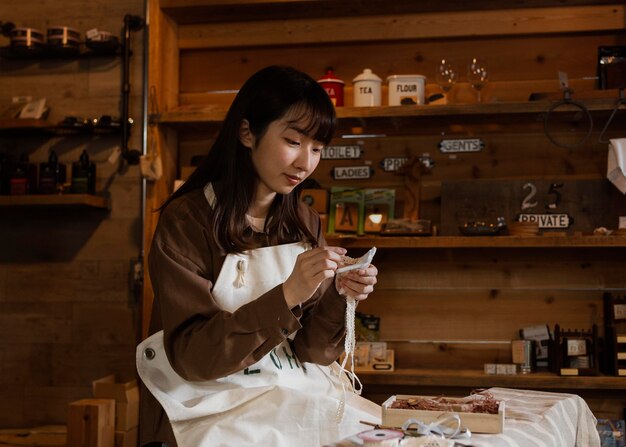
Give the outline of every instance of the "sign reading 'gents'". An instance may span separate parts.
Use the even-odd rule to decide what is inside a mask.
[[[449,140],[442,140],[439,145],[440,151],[444,153],[467,152],[478,152],[482,150],[484,146],[484,142],[479,139],[451,139]]]

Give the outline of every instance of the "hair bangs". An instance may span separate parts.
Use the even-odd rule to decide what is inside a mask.
[[[288,115],[288,122],[295,125],[300,129],[309,137],[326,145],[331,142],[336,126],[336,117],[334,107],[330,101],[327,102],[316,100],[307,102],[301,102],[293,106]]]

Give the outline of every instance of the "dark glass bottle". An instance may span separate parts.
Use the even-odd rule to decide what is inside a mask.
[[[95,186],[96,168],[94,163],[90,162],[89,157],[85,149],[83,151],[78,161],[72,164],[72,173],[71,192],[79,194],[95,194]]]
[[[66,179],[66,166],[58,162],[58,158],[55,152],[51,151],[47,163],[41,163],[39,173],[39,194],[54,194],[59,192],[59,187],[65,183]]]
[[[24,195],[33,193],[35,191],[37,176],[37,168],[35,164],[29,163],[29,159],[28,154],[24,153],[20,156],[20,161],[13,166],[12,173],[10,180],[10,195]]]

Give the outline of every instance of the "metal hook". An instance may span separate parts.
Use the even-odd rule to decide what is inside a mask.
[[[544,125],[544,132],[546,136],[551,142],[557,146],[569,149],[574,149],[583,145],[587,140],[591,134],[593,129],[593,120],[591,114],[585,105],[580,102],[571,99],[572,90],[566,87],[564,91],[562,100],[554,102],[547,110],[545,114],[543,123]],[[554,110],[564,105],[571,105],[576,107],[587,116],[589,123],[589,129],[583,138],[573,144],[566,144],[558,141],[550,134],[549,127],[549,118]]]
[[[610,116],[602,130],[598,138],[598,142],[602,144],[608,144],[610,140],[602,140],[605,134],[615,115],[619,109],[621,105],[626,104],[626,98],[624,94],[624,88],[619,88],[619,97],[615,106]]]

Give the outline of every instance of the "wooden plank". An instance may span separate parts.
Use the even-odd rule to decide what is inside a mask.
[[[595,132],[586,147],[573,151],[566,151],[551,144],[543,134],[541,122],[534,122],[529,118],[517,117],[520,133],[510,132],[497,123],[497,119],[482,118],[478,124],[468,123],[456,126],[457,120],[452,117],[442,126],[440,122],[419,119],[420,126],[415,128],[415,121],[404,130],[416,128],[416,133],[426,128],[431,135],[417,136],[388,136],[384,138],[342,139],[336,138],[332,144],[359,144],[362,149],[362,162],[371,165],[376,174],[368,181],[353,181],[341,183],[352,186],[365,184],[369,187],[383,187],[396,189],[397,204],[400,205],[403,188],[403,176],[393,172],[385,172],[380,165],[385,157],[413,157],[428,153],[436,165],[428,174],[423,176],[422,195],[424,200],[438,200],[441,195],[441,182],[453,179],[460,180],[497,178],[504,180],[527,180],[531,178],[549,180],[559,178],[573,181],[589,179],[604,180],[606,166],[606,147],[595,142],[597,138]],[[210,133],[181,132],[180,147],[180,165],[189,165],[192,155],[204,156],[212,141]],[[477,153],[444,154],[437,149],[443,137],[439,133],[461,138],[478,135],[485,143],[485,149]],[[312,177],[326,188],[339,184],[330,176],[334,166],[348,166],[352,161],[332,160],[322,160]],[[440,219],[438,213],[433,223],[438,224]],[[530,133],[536,128],[536,133]]]
[[[542,390],[548,389],[573,390],[591,389],[618,390],[626,389],[626,381],[616,377],[562,377],[549,373],[538,373],[523,375],[508,376],[500,375],[485,375],[481,370],[417,369],[407,369],[385,374],[364,374],[360,376],[366,384],[426,386],[452,386],[482,388],[497,387],[520,388],[528,388]]]
[[[2,421],[3,427],[18,427],[24,425],[24,411],[26,406],[24,396],[24,387],[17,384],[8,384],[0,383],[0,395],[2,395],[2,405],[0,405],[0,420]]]
[[[31,428],[15,429],[0,429],[0,443],[4,446],[22,446],[26,447],[30,446],[45,447],[65,447],[67,443],[67,427],[63,425],[57,425],[55,426],[44,426]]]
[[[101,210],[89,212],[69,208],[21,207],[3,208],[3,215],[10,218],[0,220],[0,246],[4,247],[0,252],[0,261],[21,262],[38,262],[42,260],[61,262],[75,261],[90,261],[96,259],[108,261],[136,259],[139,249],[140,230],[137,226],[137,218],[113,219],[105,219]],[[15,219],[20,220],[20,225],[15,225]],[[41,231],[44,221],[46,232]],[[121,282],[126,282],[127,275]],[[110,248],[116,246],[116,251]]]
[[[451,0],[444,2],[416,2],[412,0],[397,0],[392,3],[384,0],[368,0],[367,2],[351,0],[338,2],[331,0],[234,0],[229,2],[206,0],[188,0],[180,1],[164,0],[161,4],[164,11],[179,23],[209,23],[235,20],[244,21],[274,19],[278,18],[285,19],[320,17],[331,17],[345,15],[359,16],[383,14],[401,14],[433,12],[500,9],[511,9],[562,6],[562,2],[555,0],[527,0],[522,3],[508,0],[501,1],[487,0],[474,1],[469,5],[461,0]],[[568,6],[591,5],[596,4],[588,0],[568,0]],[[605,3],[619,3],[614,1]]]
[[[91,381],[102,376],[114,371],[124,377],[132,377],[136,374],[135,361],[135,338],[129,340],[124,344],[88,345],[76,341],[72,343],[56,343],[51,345],[51,368],[48,372],[49,382],[60,389],[85,386],[83,397],[91,395]]]
[[[133,310],[128,307],[127,303],[95,303],[77,303],[73,305],[72,324],[72,340],[79,340],[83,343],[97,345],[133,345],[136,335],[135,327],[136,321]]]
[[[254,22],[236,22],[184,25],[179,28],[179,47],[183,49],[241,47],[250,46],[321,43],[332,43],[352,41],[371,41],[373,35],[378,40],[392,40],[474,36],[540,34],[570,32],[607,31],[620,30],[625,28],[624,7],[619,5],[588,6],[508,10],[448,12],[442,13],[410,14],[399,16],[380,16],[297,19],[286,21],[269,20]]]
[[[377,288],[372,296],[359,305],[359,312],[380,316],[380,335],[382,340],[411,342],[438,346],[441,351],[456,344],[473,341],[487,344],[510,341],[519,338],[519,330],[524,327],[547,323],[552,329],[557,322],[562,327],[590,328],[594,324],[603,325],[601,291],[484,289],[460,290],[383,290],[386,281],[381,279],[382,286]],[[405,317],[417,313],[423,317],[418,324]],[[510,347],[508,354],[501,362],[510,362]],[[473,345],[461,347],[470,350],[475,350]],[[397,359],[407,358],[397,353]],[[387,272],[383,268],[381,276]]]
[[[383,79],[383,88],[386,88],[386,77],[393,74],[420,74],[427,77],[427,91],[436,84],[436,70],[443,57],[456,66],[460,78],[451,95],[456,103],[475,101],[475,93],[468,89],[465,75],[467,62],[474,55],[479,55],[488,63],[489,81],[485,88],[484,101],[496,100],[504,94],[501,90],[491,93],[491,87],[499,82],[549,80],[554,82],[548,91],[559,91],[556,72],[565,70],[570,80],[595,77],[597,69],[597,46],[624,45],[624,40],[619,35],[602,33],[580,35],[500,36],[496,38],[468,37],[463,39],[463,46],[453,39],[434,39],[410,41],[370,42],[350,42],[333,44],[331,52],[327,46],[315,46],[307,45],[204,49],[182,51],[180,57],[181,93],[199,93],[234,90],[238,89],[251,74],[270,64],[284,64],[294,66],[317,79],[323,76],[326,67],[333,66],[335,74],[345,81],[347,89],[351,87],[352,79],[367,66]],[[507,95],[525,94],[524,99],[528,99],[528,91],[523,89],[523,85],[513,85],[520,88],[518,93],[515,89]],[[344,97],[347,105],[352,105],[352,96],[349,91]],[[581,89],[578,84],[572,84],[576,94]],[[368,62],[365,66],[362,54],[368,54]],[[383,90],[383,104],[387,103],[387,96]]]
[[[563,95],[557,79],[549,80],[497,80],[489,82],[482,91],[482,103],[500,103],[527,102],[532,93],[540,93],[546,95],[546,100],[555,101],[561,99]],[[217,106],[228,109],[238,89],[220,91],[182,92],[179,101],[181,105]],[[587,79],[570,79],[569,84],[573,91],[576,99],[607,99],[614,103],[619,94],[616,89],[601,90],[595,89],[595,80]],[[428,104],[428,107],[441,107],[444,112],[454,110],[450,105],[455,104],[476,104],[476,95],[470,84],[463,82],[458,82],[453,88],[448,98],[449,104]],[[367,116],[372,113],[373,109],[368,107],[353,108],[353,87],[348,84],[344,89],[344,106],[336,109],[337,115],[341,118],[348,118],[354,116]],[[431,78],[431,82],[426,84],[425,91],[426,98],[442,92],[440,88]],[[388,85],[382,85],[381,92],[382,101],[385,106],[388,99]],[[415,109],[420,110],[425,107],[402,106],[406,113]],[[480,107],[473,113],[485,113],[485,109]],[[194,89],[191,79],[186,88]],[[602,107],[598,103],[594,108]],[[472,110],[468,108],[469,113],[473,115]],[[544,99],[539,104],[544,105]],[[534,76],[540,75],[535,72]]]
[[[71,305],[67,304],[63,305],[58,303],[34,303],[0,303],[0,338],[7,343],[36,343],[44,340],[57,343],[68,343],[71,339]]]
[[[494,224],[497,217],[504,217],[507,223],[514,222],[519,214],[567,214],[571,220],[569,226],[561,231],[591,233],[596,227],[607,226],[617,230],[619,216],[626,214],[626,205],[621,194],[612,184],[605,180],[579,180],[561,179],[557,175],[549,180],[528,178],[523,180],[470,180],[444,182],[442,186],[441,209],[441,235],[459,235],[459,226],[471,221],[490,221]],[[553,184],[562,185],[551,194],[550,189]],[[523,204],[533,207],[522,210]],[[540,229],[545,233],[549,233],[550,229]],[[531,193],[533,187],[535,194]]]
[[[449,117],[457,116],[470,117],[474,115],[490,115],[509,114],[516,115],[529,114],[533,115],[545,113],[550,106],[551,102],[541,101],[533,102],[526,101],[522,102],[511,102],[476,104],[463,104],[420,106],[393,106],[367,107],[345,107],[337,109],[337,115],[339,119],[360,118],[384,118],[407,117],[415,118],[424,117]],[[228,109],[228,105],[188,104],[167,112],[162,113],[159,122],[165,124],[188,123],[204,123],[219,122],[224,119]],[[610,98],[591,98],[579,101],[590,111],[612,111],[616,103],[616,99]],[[556,110],[554,114],[567,113],[567,110]]]
[[[492,289],[496,291],[501,289],[534,290],[581,290],[595,291],[614,288],[619,289],[626,289],[626,280],[623,274],[623,265],[626,255],[623,250],[600,250],[581,248],[575,250],[554,248],[549,250],[538,251],[533,249],[525,250],[484,249],[457,250],[437,249],[419,252],[397,249],[380,250],[376,256],[375,263],[380,271],[375,293],[384,289],[397,291],[404,290],[449,290]],[[350,252],[352,257],[360,252]]]
[[[552,237],[548,234],[544,236],[507,236],[487,237],[445,236],[419,237],[382,236],[364,236],[342,235],[337,233],[325,235],[328,245],[336,245],[348,248],[368,248],[374,246],[381,248],[412,249],[426,248],[577,248],[586,247],[590,248],[611,247],[618,249],[626,246],[626,238],[622,236],[582,236]]]
[[[111,205],[110,198],[88,194],[65,194],[63,195],[34,195],[12,196],[0,196],[0,206],[83,206],[106,209],[110,209]]]
[[[82,303],[89,302],[126,304],[128,299],[128,261],[103,261],[64,262],[48,263],[44,262],[34,263],[22,263],[12,265],[10,274],[6,279],[6,301],[10,303],[37,303],[41,305],[59,303]]]
[[[84,383],[88,386],[69,386],[56,383],[52,380],[51,371],[48,371],[48,378],[47,382],[41,382],[37,384],[29,384],[23,387],[23,398],[27,405],[24,412],[22,426],[34,426],[53,422],[67,424],[68,403],[84,398],[91,395],[90,379],[85,379]],[[73,372],[68,371],[68,373],[73,374]]]
[[[47,383],[49,380],[49,372],[51,369],[51,356],[50,343],[39,341],[31,344],[21,340],[17,340],[13,343],[7,342],[3,344],[0,350],[0,384],[4,384],[18,386],[27,386],[34,383]],[[29,374],[25,374],[25,365],[29,365],[32,369]]]
[[[159,120],[159,115],[178,106],[179,80],[179,70],[178,25],[173,19],[162,12],[159,0],[150,0],[149,8],[151,29],[150,38],[149,82],[150,89],[149,108],[148,112],[152,121]],[[147,182],[146,199],[144,214],[143,245],[143,258],[147,259],[152,237],[158,221],[158,209],[173,190],[173,183],[176,178],[177,166],[177,136],[174,131],[150,127],[148,138],[148,150],[155,150],[161,155],[163,170],[162,178],[154,182]],[[152,290],[148,270],[144,265],[144,283],[142,303],[140,311],[143,337],[147,335],[148,327],[152,304]]]

